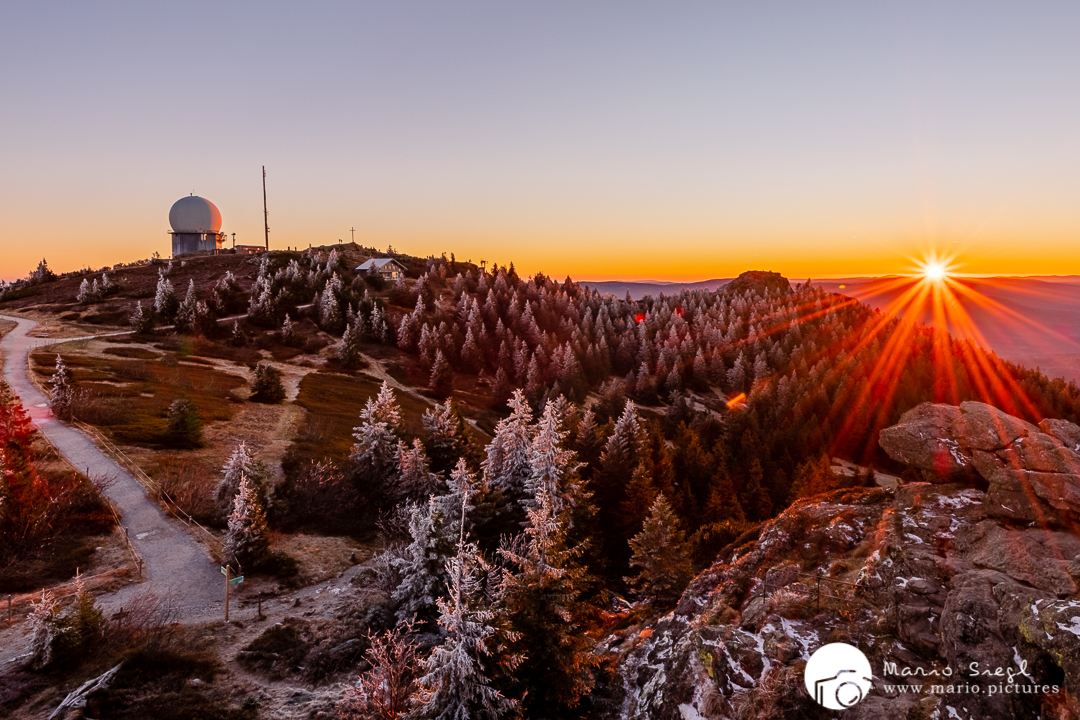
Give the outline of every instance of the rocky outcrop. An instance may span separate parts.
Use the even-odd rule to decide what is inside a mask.
[[[731,295],[748,292],[762,296],[768,293],[774,293],[785,295],[792,293],[792,289],[788,280],[778,273],[766,271],[748,271],[743,273],[722,288],[721,292]]]
[[[1064,420],[1046,419],[1036,426],[983,403],[966,402],[958,406],[925,403],[905,413],[898,424],[880,432],[880,445],[892,459],[925,471],[924,476],[933,482],[970,481],[980,477],[988,484],[987,505],[989,515],[1024,522],[1036,522],[1042,525],[1060,525],[1080,518],[1080,427]]]
[[[851,489],[801,502],[723,552],[717,562],[693,581],[675,610],[653,623],[611,636],[604,646],[618,663],[620,678],[613,717],[673,720],[709,718],[809,718],[833,716],[815,704],[804,689],[803,668],[814,650],[832,641],[853,644],[868,656],[874,673],[873,688],[863,701],[843,712],[844,719],[1070,717],[1080,698],[1080,599],[1076,596],[1080,539],[1071,531],[1020,527],[988,514],[987,492],[966,486],[913,483],[896,489]],[[1007,682],[998,676],[969,676],[973,669],[1014,674],[1014,685],[1058,687],[1058,692],[989,692],[989,687]],[[902,692],[895,688],[913,680],[902,675],[906,667],[921,690]],[[953,673],[953,684],[926,680],[947,669]]]

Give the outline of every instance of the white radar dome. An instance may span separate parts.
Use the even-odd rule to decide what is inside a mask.
[[[220,211],[213,203],[202,197],[191,195],[180,199],[174,203],[169,213],[169,220],[174,233],[219,233],[222,222]]]

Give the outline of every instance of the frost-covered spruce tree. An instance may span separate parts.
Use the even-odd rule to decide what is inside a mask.
[[[422,317],[424,308],[422,299],[418,298],[413,312],[403,316],[397,332],[397,344],[400,349],[411,352],[417,350],[423,324]],[[399,278],[399,285],[404,286]]]
[[[226,271],[225,275],[217,282],[211,292],[210,303],[211,309],[218,314],[223,315],[239,312],[242,307],[242,288],[231,271]]]
[[[471,373],[475,373],[483,367],[484,359],[482,352],[478,345],[473,333],[472,328],[468,328],[466,335],[461,351],[461,364],[463,371]]]
[[[419,330],[416,326],[410,313],[403,315],[399,325],[397,335],[398,339],[397,344],[400,349],[406,351],[412,351],[416,350],[419,337]]]
[[[77,302],[82,303],[90,302],[91,290],[88,278],[84,278],[79,287],[76,298]]]
[[[361,423],[354,428],[355,443],[350,458],[356,470],[355,481],[362,486],[373,488],[376,492],[385,491],[397,470],[399,432],[401,416],[392,391],[384,380],[378,396],[369,399],[360,415]]]
[[[392,498],[398,502],[402,501],[414,503],[426,500],[438,487],[439,478],[430,471],[426,452],[423,445],[419,439],[414,439],[411,447],[400,441],[398,446],[399,460],[399,471],[397,479],[393,484]]]
[[[424,446],[430,461],[431,469],[435,472],[444,474],[450,471],[460,458],[464,457],[469,452],[469,441],[465,434],[460,414],[454,404],[453,399],[448,399],[444,403],[436,405],[434,409],[425,410],[422,420],[424,435]]]
[[[74,585],[75,601],[70,611],[59,621],[62,633],[53,641],[54,659],[76,657],[84,653],[94,643],[100,642],[103,638],[106,625],[104,614],[85,585],[82,576],[77,573]]]
[[[171,403],[168,410],[165,437],[167,443],[175,447],[184,448],[193,448],[202,446],[203,424],[195,405],[189,398],[178,398]]]
[[[479,483],[475,475],[470,472],[464,459],[459,459],[457,464],[451,472],[447,484],[447,493],[440,495],[436,495],[435,499],[443,517],[447,518],[446,529],[447,538],[452,547],[461,531],[462,507],[468,513],[475,509],[474,502],[477,498],[480,490]]]
[[[391,337],[391,333],[389,324],[387,320],[387,315],[377,304],[372,310],[370,327],[371,341],[383,344],[389,344]]]
[[[173,320],[176,314],[179,304],[172,282],[168,278],[165,272],[160,272],[156,290],[154,305],[155,312],[161,317],[169,321]]]
[[[596,663],[582,622],[583,608],[579,598],[585,579],[575,553],[567,548],[565,527],[555,515],[547,491],[540,489],[535,507],[529,509],[527,532],[510,546],[499,551],[512,568],[504,577],[500,609],[514,635],[510,650],[523,658],[513,675],[520,681],[524,717],[557,717],[577,703],[593,686],[593,668]]]
[[[521,390],[514,390],[510,400],[511,415],[497,423],[494,437],[486,449],[487,457],[481,464],[485,482],[492,489],[501,491],[508,504],[520,505],[527,496],[527,485],[531,472],[529,449],[531,442],[531,429],[532,411]]]
[[[276,322],[277,303],[273,293],[272,279],[266,275],[258,279],[253,286],[250,297],[248,312],[248,316],[253,322],[265,326],[272,327]]]
[[[297,341],[297,337],[295,329],[288,313],[286,313],[281,328],[281,339],[284,344],[288,346],[294,345]]]
[[[360,335],[355,322],[354,324],[346,325],[342,337],[337,346],[336,351],[339,359],[344,367],[351,368],[357,367],[361,364]]]
[[[442,350],[440,349],[436,351],[431,371],[428,385],[435,395],[445,398],[450,395],[453,389],[454,375],[453,369],[445,357]]]
[[[399,623],[415,618],[422,622],[432,621],[437,605],[437,599],[445,586],[447,579],[445,563],[453,547],[447,543],[446,518],[442,513],[435,497],[431,496],[426,503],[410,506],[408,513],[410,542],[394,554],[389,562],[401,580],[391,593],[391,599],[396,606],[396,616]]]
[[[30,611],[27,615],[31,629],[30,655],[29,666],[33,668],[44,668],[52,662],[54,643],[57,637],[62,631],[59,603],[51,591],[43,590],[40,601],[32,602]]]
[[[605,471],[611,472],[616,469],[625,469],[627,473],[636,465],[644,440],[644,432],[634,403],[628,400],[620,417],[616,422],[612,434],[607,441],[601,457],[601,463]]]
[[[178,333],[187,333],[191,332],[195,329],[197,321],[197,305],[198,301],[195,288],[194,280],[190,279],[185,298],[178,307],[175,320],[175,328]]]
[[[629,541],[633,554],[630,564],[637,569],[635,576],[624,578],[641,596],[659,609],[676,602],[692,577],[689,547],[679,526],[678,518],[661,492],[654,502],[640,532]]]
[[[236,347],[241,347],[248,344],[248,337],[239,323],[239,321],[234,321],[229,342],[232,345]]]
[[[71,374],[61,356],[57,354],[56,358],[55,371],[49,382],[50,405],[55,416],[64,420],[71,420],[75,390]]]
[[[392,594],[392,599],[398,607],[397,614],[399,621],[404,621],[416,615],[421,621],[433,621],[437,608],[436,599],[442,595],[449,580],[445,565],[447,560],[453,556],[457,543],[463,531],[462,518],[473,509],[473,499],[477,490],[475,477],[468,470],[463,461],[459,461],[449,479],[447,493],[430,497],[426,505],[412,506],[409,515],[410,542],[391,563],[402,580]]]
[[[319,300],[319,324],[324,330],[335,333],[341,330],[343,322],[343,316],[339,302],[334,292],[332,284],[329,281],[324,288]]]
[[[487,567],[476,545],[466,541],[463,531],[459,538],[455,556],[447,562],[446,571],[450,577],[449,598],[438,598],[440,614],[439,623],[446,633],[446,639],[421,663],[423,674],[420,679],[415,716],[427,720],[469,720],[473,718],[496,719],[516,711],[516,703],[493,688],[487,664],[491,655],[490,643],[496,634],[494,623],[495,613],[482,606],[479,589],[479,573]],[[464,528],[464,509],[461,523]]]
[[[262,465],[255,461],[243,440],[236,447],[222,469],[222,475],[215,492],[215,498],[225,509],[229,511],[238,492],[242,478],[246,477],[251,484],[256,487],[261,487],[265,470]]]
[[[234,500],[232,511],[229,516],[224,550],[226,557],[234,559],[242,565],[246,564],[252,568],[257,567],[269,555],[269,531],[262,502],[252,485],[245,477],[241,477],[239,488]]]
[[[152,312],[144,309],[141,300],[139,300],[133,313],[129,318],[129,323],[134,329],[136,333],[146,333],[153,329],[153,317]]]
[[[562,415],[560,403],[549,402],[536,426],[528,451],[529,475],[526,483],[525,504],[534,507],[542,490],[550,498],[553,512],[558,516],[569,505],[578,499],[577,474],[581,464],[576,463],[574,453],[561,446],[567,433],[559,428]]]

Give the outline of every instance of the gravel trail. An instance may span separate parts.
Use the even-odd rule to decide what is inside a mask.
[[[56,419],[49,409],[47,399],[29,377],[28,354],[37,347],[67,341],[75,338],[35,338],[27,335],[38,323],[24,318],[0,315],[4,319],[15,321],[19,325],[0,340],[0,349],[4,354],[3,378],[20,400],[33,422],[73,466],[94,476],[112,477],[116,480],[104,491],[121,513],[122,522],[137,552],[142,556],[145,567],[145,581],[99,597],[98,602],[106,611],[116,611],[141,592],[149,591],[175,606],[178,620],[182,622],[204,619],[208,613],[223,606],[223,579],[216,564],[201,545],[188,534],[181,522],[167,516],[136,479],[96,446],[85,433]]]

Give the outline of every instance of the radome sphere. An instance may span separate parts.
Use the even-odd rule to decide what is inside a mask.
[[[212,202],[202,197],[191,195],[180,199],[173,204],[169,214],[169,221],[174,233],[195,233],[199,234],[220,232],[222,221],[220,211]]]

